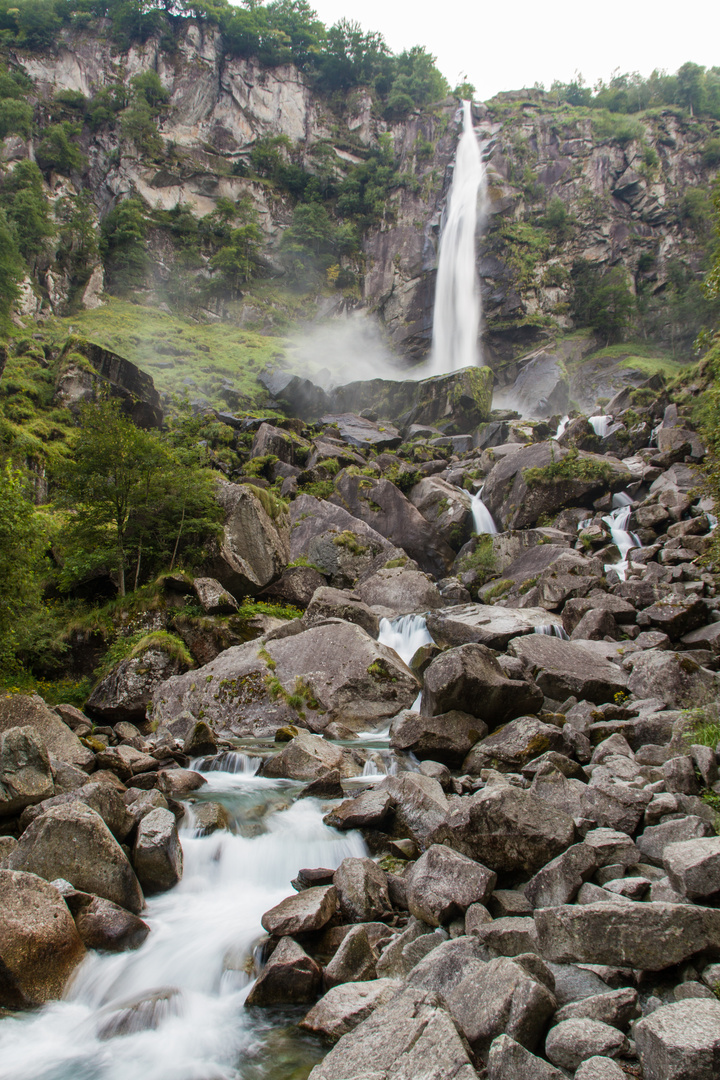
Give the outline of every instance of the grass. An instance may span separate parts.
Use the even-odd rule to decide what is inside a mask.
[[[60,704],[68,704],[82,708],[92,688],[93,682],[88,678],[75,679],[69,676],[53,679],[38,678],[26,672],[21,672],[10,676],[0,676],[0,693],[7,694],[40,695],[49,707]]]

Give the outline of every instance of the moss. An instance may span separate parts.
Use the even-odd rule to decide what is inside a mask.
[[[263,488],[253,486],[252,491],[262,505],[267,515],[274,521],[287,513],[287,503],[282,499],[278,497],[271,492]]]
[[[496,566],[496,557],[493,544],[492,536],[488,534],[481,534],[477,539],[474,550],[463,556],[459,564],[459,569],[461,573],[474,571],[478,576],[480,585],[493,576]]]
[[[368,546],[361,543],[356,534],[349,530],[345,530],[333,539],[333,545],[344,548],[354,555],[359,556],[365,555],[369,550]]]
[[[383,569],[390,569],[404,567],[408,564],[408,558],[404,556],[400,556],[389,560],[384,564]]]
[[[608,483],[613,475],[613,469],[609,462],[582,457],[577,449],[573,447],[567,454],[543,467],[531,467],[523,470],[523,479],[529,489],[545,486],[549,486],[568,481],[580,480],[595,484]]]
[[[393,675],[388,666],[387,662],[383,659],[378,659],[370,664],[367,669],[367,673],[375,680],[381,682],[397,682],[397,678]]]
[[[503,579],[496,583],[483,593],[483,602],[490,603],[504,595],[512,589],[514,582],[509,579]]]

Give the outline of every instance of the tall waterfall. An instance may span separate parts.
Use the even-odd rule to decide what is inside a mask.
[[[481,363],[481,357],[478,343],[481,315],[481,299],[475,261],[476,250],[475,241],[478,221],[484,219],[487,197],[486,178],[479,144],[473,129],[471,102],[463,101],[463,132],[457,147],[453,178],[440,243],[433,322],[432,350],[429,363],[429,375],[443,374]]]

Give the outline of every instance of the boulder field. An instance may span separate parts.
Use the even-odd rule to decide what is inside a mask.
[[[611,445],[590,437],[585,418],[574,418],[557,441],[548,427],[501,413],[466,437],[426,428],[410,434],[412,416],[390,432],[369,415],[334,414],[294,435],[268,421],[255,426],[253,452],[266,458],[287,503],[249,477],[221,486],[226,530],[188,595],[203,609],[202,634],[176,603],[167,605],[167,626],[185,638],[197,665],[185,671],[154,658],[109,672],[82,711],[18,695],[0,699],[0,1007],[22,1010],[57,998],[86,950],[137,948],[150,931],[142,918],[145,896],[171,888],[183,875],[177,820],[205,779],[188,767],[192,759],[226,751],[238,737],[264,739],[262,775],[308,784],[300,793],[322,799],[327,825],[362,832],[368,854],[345,858],[337,869],[305,867],[283,900],[263,915],[262,961],[247,1008],[305,1007],[301,1027],[331,1046],[310,1080],[622,1080],[716,1080],[720,1073],[720,868],[718,744],[720,601],[710,564],[714,509],[699,489],[703,449],[689,419],[659,393],[654,405],[615,411]],[[290,619],[267,618],[240,635],[238,609],[248,591],[295,605]],[[365,732],[389,728],[388,775],[362,780],[373,753],[362,744]],[[195,820],[207,832],[230,827],[222,805],[202,801]],[[480,490],[499,531],[476,535],[469,524]]]

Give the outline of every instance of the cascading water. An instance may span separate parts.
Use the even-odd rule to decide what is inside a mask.
[[[564,433],[570,420],[569,414],[562,417],[558,425],[557,431],[553,437],[554,440],[558,440]]]
[[[606,415],[596,415],[588,418],[588,422],[597,436],[600,438],[606,438],[608,435],[612,418]]]
[[[485,505],[482,499],[482,488],[478,493],[470,494],[471,502],[471,509],[473,517],[473,526],[475,534],[487,534],[496,535],[498,530],[491,513]]]
[[[534,633],[557,637],[563,640],[569,640],[568,635],[561,623],[553,623],[537,626],[535,628]]]
[[[426,375],[444,374],[481,363],[478,341],[481,316],[481,299],[476,267],[476,232],[486,213],[487,187],[480,147],[473,128],[471,102],[463,101],[463,132],[457,147],[452,184],[440,240],[433,322],[432,350]]]
[[[183,829],[184,874],[181,883],[171,891],[149,901],[144,917],[153,930],[139,950],[117,954],[90,953],[77,971],[65,999],[33,1013],[0,1019],[0,1080],[178,1080],[263,1080],[290,1075],[304,1063],[310,1066],[322,1056],[321,1048],[286,1033],[281,1017],[258,1016],[243,1007],[252,979],[252,953],[262,933],[260,915],[290,893],[290,881],[303,866],[337,867],[344,857],[365,855],[365,845],[358,833],[341,834],[323,824],[321,804],[310,798],[287,805],[287,800],[301,785],[257,777],[248,772],[222,772],[214,768],[206,774],[213,782],[213,799],[225,787],[225,798],[233,800],[235,816],[251,815],[257,830],[251,837],[220,832],[198,838]],[[262,799],[271,807],[284,794],[284,808],[262,816]],[[293,1065],[282,1068],[283,1054]]]
[[[433,639],[428,630],[425,617],[420,615],[404,615],[390,621],[384,618],[380,620],[378,642],[393,648],[405,663],[409,664],[418,649],[425,645],[434,644]],[[421,692],[411,707],[415,711],[419,710],[421,702]]]
[[[626,529],[632,514],[632,504],[625,504],[619,506],[602,519],[610,529],[612,540],[620,554],[620,561],[615,564],[605,564],[605,570],[613,569],[621,579],[625,580],[628,567],[628,554],[631,549],[642,547],[641,542],[637,536]]]

